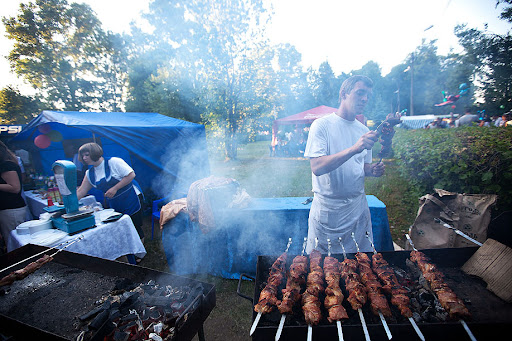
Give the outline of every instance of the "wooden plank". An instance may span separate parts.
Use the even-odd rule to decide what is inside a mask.
[[[508,302],[512,302],[512,249],[492,239],[488,239],[463,266],[462,269],[465,273],[477,276],[483,279],[487,284],[487,289],[494,293],[499,297]]]

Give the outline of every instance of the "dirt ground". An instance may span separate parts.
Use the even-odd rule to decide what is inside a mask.
[[[245,340],[250,340],[249,332],[252,320],[252,303],[248,300],[239,296],[236,291],[237,291],[238,280],[231,280],[205,275],[194,276],[196,280],[214,284],[216,288],[216,306],[210,314],[204,325],[204,333],[206,341]],[[164,272],[170,272],[168,266],[164,250],[161,241],[161,235],[158,222],[155,222],[154,238],[151,241],[151,218],[146,216],[143,227],[145,235],[144,243],[147,253],[138,265]],[[252,297],[254,293],[254,283],[247,281],[243,281],[241,288],[241,292],[247,296]],[[199,340],[197,334],[193,340],[195,341]]]

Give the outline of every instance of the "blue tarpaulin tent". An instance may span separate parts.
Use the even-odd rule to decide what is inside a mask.
[[[204,126],[154,113],[124,112],[82,112],[44,111],[35,118],[18,134],[11,140],[20,142],[29,149],[34,157],[40,159],[36,163],[37,171],[49,175],[53,174],[51,167],[55,160],[70,158],[64,151],[64,144],[69,140],[81,141],[92,139],[102,144],[105,157],[121,157],[135,170],[136,178],[143,190],[151,189],[158,195],[163,196],[170,193],[178,184],[186,190],[193,181],[209,176],[209,165]],[[51,137],[51,143],[47,148],[41,149],[34,144],[34,139],[43,133]]]

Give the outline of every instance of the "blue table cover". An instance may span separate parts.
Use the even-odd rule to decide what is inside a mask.
[[[241,272],[254,277],[256,270],[256,263],[258,255],[279,255],[285,250],[289,237],[293,241],[289,251],[291,255],[302,253],[303,238],[307,237],[309,209],[312,203],[302,204],[308,197],[283,197],[279,198],[253,198],[249,206],[244,209],[226,209],[215,213],[216,227],[207,233],[203,233],[198,225],[190,221],[187,213],[181,213],[164,226],[162,233],[162,241],[170,271],[175,274],[182,275],[205,273],[229,279],[239,279]],[[385,204],[372,195],[367,195],[371,216],[375,247],[379,251],[393,251],[393,246]]]

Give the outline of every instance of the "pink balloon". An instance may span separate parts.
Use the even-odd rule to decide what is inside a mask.
[[[51,142],[51,139],[46,135],[39,135],[34,139],[34,143],[38,148],[43,149],[44,149],[50,146]]]
[[[43,124],[39,126],[38,127],[39,132],[43,133],[41,134],[46,134],[51,131],[51,127],[50,125],[45,123],[46,124]]]

